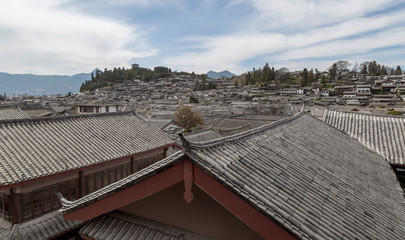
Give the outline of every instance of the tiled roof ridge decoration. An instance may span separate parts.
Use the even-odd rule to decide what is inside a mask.
[[[104,198],[130,186],[135,184],[144,180],[148,177],[153,175],[160,171],[168,168],[180,162],[185,155],[183,151],[178,151],[173,154],[137,172],[122,179],[104,187],[81,198],[76,200],[71,201],[66,199],[61,193],[57,193],[57,196],[62,205],[61,211],[65,214],[70,212],[74,210],[75,208],[87,205],[100,199]],[[115,191],[109,192],[112,188]]]
[[[189,148],[197,149],[200,148],[205,148],[210,147],[228,142],[230,142],[244,138],[255,134],[259,132],[265,131],[271,128],[291,121],[298,118],[302,115],[305,114],[304,111],[304,106],[302,106],[301,111],[294,115],[288,118],[283,119],[252,129],[243,132],[228,136],[223,137],[208,141],[200,142],[192,142],[186,139],[182,133],[178,134],[187,152],[188,147]]]
[[[322,120],[331,126],[349,135],[371,150],[383,156],[390,164],[399,165],[405,165],[405,137],[403,133],[405,132],[405,117],[401,116],[381,115],[376,115],[345,111],[339,111],[326,109]]]
[[[0,120],[0,127],[2,123],[3,124],[11,124],[16,123],[14,124],[23,123],[32,123],[41,122],[52,121],[56,121],[61,120],[59,121],[74,119],[89,118],[101,116],[120,115],[127,115],[132,114],[142,119],[135,111],[131,110],[128,111],[116,112],[101,113],[89,114],[84,114],[64,115],[48,117],[40,117],[25,119],[18,119]]]

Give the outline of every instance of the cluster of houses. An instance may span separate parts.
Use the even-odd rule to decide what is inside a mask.
[[[146,118],[132,111],[108,112],[100,108],[98,113],[37,117],[31,118],[15,105],[0,108],[0,239],[236,239],[402,239],[405,235],[405,209],[403,191],[396,175],[403,172],[403,149],[398,145],[404,140],[392,130],[390,145],[396,147],[393,155],[380,154],[378,145],[386,146],[380,138],[366,144],[338,129],[339,123],[365,118],[325,111],[324,121],[314,118],[302,109],[291,115],[279,116],[261,115],[220,117],[219,113],[207,117],[210,128],[174,138],[165,132],[176,126],[173,122],[163,123],[157,118]],[[404,128],[404,118],[398,117],[391,120],[400,128]],[[354,133],[360,133],[364,128],[360,123]],[[232,127],[232,123],[239,122],[240,126]],[[349,124],[351,132],[356,124]],[[366,121],[376,121],[375,117]]]

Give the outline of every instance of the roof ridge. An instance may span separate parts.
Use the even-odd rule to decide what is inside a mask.
[[[183,145],[187,151],[188,148],[205,148],[214,146],[228,142],[238,140],[256,133],[261,132],[282,124],[296,119],[305,114],[304,110],[304,106],[302,106],[301,111],[291,117],[275,121],[256,128],[252,129],[239,133],[229,136],[227,136],[203,142],[192,142],[186,139],[182,133],[179,134],[179,136],[182,141]]]
[[[71,119],[88,118],[101,116],[120,115],[132,114],[139,117],[135,112],[136,111],[129,110],[131,111],[113,112],[106,113],[86,114],[66,115],[61,116],[41,117],[37,118],[21,119],[12,119],[0,120],[0,125],[10,123],[16,123],[14,124],[23,123],[45,122],[49,121],[64,120]]]
[[[348,113],[361,115],[368,116],[385,117],[401,118],[405,118],[405,116],[399,115],[390,115],[374,114],[373,113],[369,114],[360,112],[356,112],[343,110],[325,109],[325,114],[328,110],[328,112],[333,112]]]

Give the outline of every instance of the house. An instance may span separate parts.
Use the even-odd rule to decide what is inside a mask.
[[[354,91],[354,85],[336,85],[335,87],[334,85],[334,90],[336,95],[341,96],[342,96],[344,92],[347,92]]]
[[[18,239],[17,236],[23,236],[29,232],[36,232],[47,236],[33,235],[35,239],[47,239],[67,234],[84,223],[79,221],[69,222],[63,219],[58,211],[61,205],[56,197],[55,192],[62,192],[68,199],[73,200],[84,196],[144,168],[153,163],[166,157],[168,149],[175,145],[174,141],[161,130],[144,121],[133,112],[122,112],[88,115],[63,116],[50,118],[7,120],[0,121],[0,137],[1,141],[0,166],[0,239]]]
[[[374,115],[359,113],[330,110],[326,109],[324,113],[324,121],[334,127],[338,128],[357,140],[364,145],[382,156],[388,161],[401,181],[401,185],[405,190],[405,179],[403,176],[405,169],[405,138],[403,133],[405,128],[405,117],[400,116]]]
[[[89,114],[100,113],[119,112],[120,110],[120,106],[117,104],[113,104],[93,103],[88,103],[83,105],[79,104],[76,107],[76,109],[78,114]]]
[[[356,92],[357,96],[371,96],[371,85],[357,85],[356,88]]]
[[[383,158],[343,132],[301,111],[292,117],[231,136],[203,141],[183,139],[184,152],[179,152],[128,177],[72,202],[59,194],[63,206],[62,213],[67,220],[88,221],[79,232],[84,239],[139,238],[140,232],[146,236],[155,236],[159,239],[167,238],[176,239],[190,238],[195,239],[389,239],[402,239],[405,234],[405,208],[402,192],[388,162]]]

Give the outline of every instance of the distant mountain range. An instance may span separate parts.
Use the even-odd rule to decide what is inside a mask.
[[[31,95],[58,94],[66,94],[69,92],[76,93],[74,92],[79,92],[81,84],[86,80],[90,80],[91,76],[91,73],[84,73],[76,74],[71,76],[67,75],[45,75],[23,74],[12,74],[0,72],[0,94],[5,94],[10,95],[14,94],[21,95],[27,93]],[[93,72],[97,70],[96,68]]]
[[[207,78],[218,79],[219,79],[223,77],[227,78],[231,78],[236,75],[232,73],[226,70],[227,71],[217,72],[213,71],[209,71],[206,75],[209,77]]]

